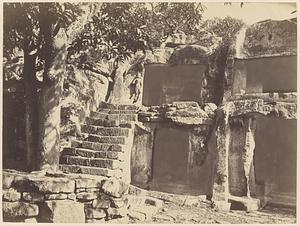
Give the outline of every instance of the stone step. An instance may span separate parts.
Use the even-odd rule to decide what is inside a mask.
[[[74,148],[80,148],[91,149],[97,151],[109,151],[124,152],[124,146],[120,144],[113,144],[99,143],[95,142],[83,141],[74,140],[72,141],[71,142],[71,147]]]
[[[113,170],[105,168],[93,167],[82,166],[74,165],[70,165],[60,164],[59,167],[59,169],[65,173],[79,173],[93,175],[98,175],[102,176],[111,177],[121,178],[122,175],[122,171],[118,169]]]
[[[134,105],[130,105],[122,104],[121,105],[108,103],[104,102],[102,102],[100,103],[98,108],[100,109],[104,109],[119,110],[138,110],[138,106]]]
[[[81,126],[81,131],[85,133],[94,134],[104,136],[126,136],[126,138],[129,134],[129,130],[128,128],[110,127],[105,127],[89,125],[84,124],[84,125]]]
[[[134,115],[132,114],[137,114],[137,110],[108,110],[110,111],[107,113],[111,114],[121,114],[119,115],[127,114]]]
[[[124,157],[124,153],[115,151],[107,151],[109,152],[103,151],[97,151],[89,149],[83,148],[71,148],[67,147],[69,148],[64,148],[61,154],[61,156],[77,156],[89,158],[100,158],[117,159],[123,162],[125,155]]]
[[[115,144],[121,144],[125,145],[126,143],[126,137],[122,136],[106,136],[92,135],[90,133],[86,139],[86,141],[96,142],[100,143]]]
[[[137,114],[111,114],[99,112],[91,112],[90,116],[95,118],[111,120],[128,121],[137,121]]]
[[[119,121],[115,120],[102,119],[93,117],[86,117],[86,124],[91,125],[99,126],[110,127],[118,127],[119,125]]]
[[[69,165],[87,166],[91,167],[95,167],[111,169],[118,169],[121,163],[119,160],[108,159],[104,158],[88,158],[77,156],[65,155],[60,157],[60,164]]]
[[[92,117],[87,117],[86,120],[86,124],[89,125],[99,126],[108,127],[114,127],[129,128],[133,128],[131,121],[121,120],[123,121],[117,120],[113,120],[103,119]]]

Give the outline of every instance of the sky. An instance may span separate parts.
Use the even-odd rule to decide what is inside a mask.
[[[240,3],[233,3],[230,5],[224,5],[224,3],[213,2],[209,3],[208,2],[204,3],[206,9],[203,14],[203,19],[209,19],[215,17],[219,17],[223,18],[227,16],[232,16],[230,17],[241,19],[247,24],[252,24],[256,22],[268,19],[278,20],[290,18],[295,17],[297,13],[291,14],[297,8],[295,3],[281,3],[277,2],[273,3],[262,3],[250,2],[244,4],[243,7],[240,7]]]

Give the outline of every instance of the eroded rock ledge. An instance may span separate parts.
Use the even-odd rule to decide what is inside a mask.
[[[197,102],[173,102],[172,104],[168,104],[160,106],[145,107],[138,112],[139,121],[144,122],[173,122],[179,125],[191,125],[208,124],[212,124],[215,116],[215,111],[217,108],[215,104],[211,103],[204,104],[201,108]]]

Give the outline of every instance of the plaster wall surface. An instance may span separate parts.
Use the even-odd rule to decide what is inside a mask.
[[[159,105],[176,101],[194,101],[201,102],[201,93],[202,79],[204,75],[206,69],[206,65],[178,65],[172,66],[165,64],[153,64],[151,65],[146,65],[145,68],[144,86],[143,93],[143,105],[149,106],[154,105]]]

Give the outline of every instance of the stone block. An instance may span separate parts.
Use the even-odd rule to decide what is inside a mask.
[[[121,163],[117,160],[106,159],[102,159],[98,158],[99,159],[92,159],[91,158],[90,163],[89,165],[93,167],[98,167],[102,168],[115,169],[119,168],[120,164]]]
[[[177,109],[181,109],[193,107],[197,107],[195,108],[199,107],[198,103],[197,102],[189,101],[176,101],[172,103],[172,106],[176,107]]]
[[[100,179],[88,178],[77,178],[76,180],[75,178],[76,188],[94,188],[101,187],[102,180],[104,180],[104,178],[102,179],[98,178]]]
[[[118,198],[120,197],[128,191],[129,185],[126,183],[120,180],[116,179],[108,179],[110,180],[106,180],[103,182],[102,189],[104,192],[105,193],[114,197]]]
[[[63,200],[68,198],[68,194],[63,193],[59,193],[57,194],[45,194],[45,200]]]
[[[12,202],[17,201],[21,198],[21,193],[20,193],[16,190],[13,188],[11,188],[7,189],[9,190],[5,189],[2,191],[3,195],[3,197],[2,195],[4,201],[8,201]]]
[[[77,199],[81,201],[89,201],[93,200],[97,198],[97,193],[93,192],[80,192],[82,193],[78,193],[76,196]]]
[[[90,116],[94,118],[101,119],[108,119],[108,116],[109,114],[101,112],[91,112]]]
[[[44,201],[44,198],[45,200],[44,194],[35,192],[23,192],[22,195],[23,200],[24,200],[31,203],[40,202]]]
[[[110,198],[111,200],[111,207],[117,208],[121,208],[127,206],[127,201],[128,203],[127,199],[122,197],[123,198],[116,198],[112,197]]]
[[[90,167],[82,167],[84,166],[80,167],[82,173],[87,174],[96,175],[100,175],[110,177],[117,177],[117,178],[121,176],[121,171],[118,169],[113,170],[109,169],[102,168]]]
[[[84,141],[82,144],[82,147],[85,148],[92,149],[96,151],[104,151],[102,152],[111,151],[116,151],[121,152],[122,150],[122,145],[114,144],[103,144],[99,143],[91,142]]]
[[[69,148],[64,148],[61,154],[61,156],[76,156],[90,158],[94,158],[97,153],[97,152],[94,151],[89,149],[81,148],[71,148],[67,147]]]
[[[230,203],[226,201],[214,201],[215,207],[216,210],[222,212],[229,212],[231,207],[231,203]]]
[[[119,105],[118,108],[120,110],[138,110],[138,106],[134,105]]]
[[[229,201],[231,204],[231,209],[236,210],[244,210],[248,212],[255,211],[256,211],[259,209],[260,205],[260,200],[258,199],[245,197],[231,196],[229,197]]]
[[[124,207],[122,208],[115,208],[111,207],[107,209],[107,211],[108,217],[112,218],[116,218],[123,217],[127,216],[128,212],[128,209]]]
[[[137,212],[139,211],[129,209],[128,212],[128,214],[129,218],[130,218],[134,220],[145,221],[146,219],[146,214],[145,214],[141,212]]]
[[[107,113],[112,114],[136,114],[137,112],[137,110],[111,110]]]
[[[76,200],[76,194],[74,193],[70,193],[72,194],[68,194],[67,197],[68,199],[72,200]]]
[[[94,199],[92,203],[92,207],[96,209],[108,209],[111,205],[111,201],[109,196],[105,194],[100,194],[97,199]]]
[[[32,185],[37,188],[39,192],[44,193],[73,193],[75,189],[75,181],[67,178],[44,177],[36,180],[30,180],[31,185]]]
[[[81,147],[82,143],[82,141],[76,140],[71,140],[71,147],[75,148],[80,147]]]
[[[119,121],[117,120],[100,119],[97,118],[87,117],[86,120],[86,124],[91,125],[99,126],[110,127],[118,127],[119,125]]]
[[[119,122],[119,126],[122,128],[133,128],[134,126],[133,122],[129,121],[120,120]]]
[[[9,189],[11,186],[14,180],[15,176],[15,174],[8,173],[4,171],[2,177],[2,185],[3,189]]]
[[[107,117],[108,120],[115,120],[119,121],[120,119],[120,115],[118,114],[108,114]]]
[[[84,223],[85,221],[84,204],[69,200],[53,200],[49,201],[46,201],[40,204],[40,213],[39,217],[41,222],[63,223]]]
[[[85,213],[86,219],[101,219],[106,218],[107,215],[104,209],[99,209],[85,208]]]
[[[113,159],[124,160],[124,156],[125,157],[124,153],[120,152],[110,151],[111,152],[107,152],[107,158],[109,159]]]
[[[100,192],[101,188],[86,188],[86,191],[89,192]]]
[[[121,136],[113,136],[115,137],[109,136],[101,136],[93,135],[89,135],[87,139],[88,141],[101,143],[112,144],[126,144],[126,140],[125,137]]]
[[[87,166],[91,165],[89,163],[89,158],[79,157],[81,156],[75,156],[65,155],[60,158],[60,164],[77,165],[83,166]]]
[[[23,202],[2,202],[2,206],[3,216],[4,220],[5,218],[24,217],[34,217],[38,215],[39,213],[39,209],[37,205]]]
[[[86,223],[92,223],[101,224],[106,223],[106,219],[104,218],[100,219],[86,219]]]
[[[32,218],[28,218],[24,219],[24,223],[30,224],[34,223],[38,223],[36,218],[34,217],[30,217]]]
[[[88,133],[90,134],[94,134],[102,136],[128,136],[129,132],[129,129],[127,128],[109,127],[92,126],[90,125],[82,125],[82,132]]]
[[[65,173],[79,173],[81,172],[81,168],[80,166],[72,165],[68,165],[62,164],[60,161],[59,169]]]
[[[151,197],[145,197],[145,204],[148,205],[154,206],[158,208],[162,208],[163,204],[163,201],[159,199]]]
[[[118,109],[118,105],[117,104],[113,104],[105,102],[102,101],[102,103],[101,101],[98,108],[100,109],[104,109],[117,110]]]
[[[122,121],[137,121],[138,116],[136,115],[138,114],[122,114],[119,116],[119,120]]]

